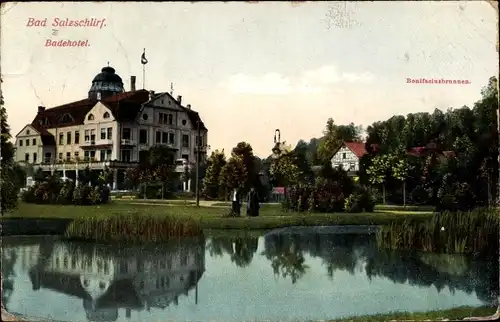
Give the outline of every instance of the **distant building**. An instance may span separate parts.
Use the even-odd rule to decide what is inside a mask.
[[[331,160],[332,167],[335,168],[341,167],[349,173],[353,174],[360,170],[360,159],[367,153],[364,142],[344,142],[335,152]]]
[[[60,172],[63,177],[75,178],[77,169],[82,170],[88,166],[93,170],[101,170],[108,167],[114,170],[114,188],[123,181],[124,169],[136,166],[146,151],[153,146],[162,145],[171,148],[175,153],[176,172],[184,172],[186,164],[192,165],[196,159],[196,147],[200,145],[200,158],[205,158],[208,131],[198,113],[191,109],[190,105],[182,105],[181,95],[176,99],[168,92],[157,93],[145,90],[135,90],[135,76],[131,76],[131,91],[125,92],[122,80],[112,67],[103,67],[93,80],[87,98],[52,108],[38,107],[38,112],[32,122],[24,127],[16,136],[16,161],[28,163],[45,171]]]

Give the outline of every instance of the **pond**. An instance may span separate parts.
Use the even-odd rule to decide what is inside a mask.
[[[378,250],[372,233],[326,227],[318,228],[283,229],[260,236],[214,234],[202,240],[190,240],[159,246],[125,247],[97,245],[63,241],[53,237],[4,237],[2,246],[3,302],[8,311],[26,316],[63,321],[170,321],[317,320],[400,311],[427,311],[445,309],[461,306],[478,306],[496,303],[498,292],[498,261],[447,255],[402,253]]]

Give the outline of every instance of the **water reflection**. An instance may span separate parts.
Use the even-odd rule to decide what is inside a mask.
[[[285,231],[264,236],[264,250],[261,254],[270,261],[271,267],[275,275],[285,279],[290,279],[293,285],[307,273],[308,267],[306,257],[317,258],[321,259],[329,278],[333,280],[336,272],[346,271],[352,275],[362,273],[370,279],[377,277],[385,277],[398,284],[408,283],[415,286],[435,287],[439,293],[446,287],[453,293],[456,289],[470,294],[474,291],[480,300],[486,303],[496,304],[499,291],[498,281],[499,273],[498,263],[493,259],[484,258],[480,259],[457,255],[453,255],[426,253],[421,254],[387,251],[377,249],[374,234],[346,234],[316,233],[306,229],[301,233]],[[215,243],[218,251],[210,252],[211,256],[220,255],[225,251],[233,257],[235,241],[228,238],[219,237]],[[245,240],[239,242],[245,245]]]
[[[373,234],[332,233],[332,231],[317,229],[285,230],[261,236],[214,236],[206,240],[190,241],[154,247],[119,247],[66,242],[50,238],[4,238],[2,247],[3,301],[8,310],[30,316],[69,321],[145,321],[170,320],[222,321],[245,320],[327,320],[347,316],[406,311],[440,310],[465,305],[476,306],[495,302],[498,294],[498,261],[449,255],[397,253],[377,249]]]
[[[178,305],[179,296],[187,296],[190,290],[195,289],[194,302],[198,302],[197,285],[205,270],[205,240],[185,241],[158,247],[153,246],[124,248],[119,246],[108,246],[59,241],[30,245],[16,246],[17,254],[22,260],[19,267],[28,274],[34,291],[46,289],[82,299],[82,303],[87,319],[91,321],[116,321],[118,317],[118,309],[126,308],[126,317],[130,317],[132,311],[148,311],[152,308],[164,309],[172,304]],[[6,276],[11,276],[12,269],[4,266],[2,270]],[[9,246],[4,246],[3,254],[15,253]],[[5,305],[8,309],[8,298],[4,295]]]
[[[258,246],[258,238],[252,236],[238,237],[220,237],[214,236],[208,241],[207,246],[210,256],[215,257],[220,257],[227,253],[230,257],[232,262],[239,267],[247,267],[251,262],[255,253],[256,253]]]

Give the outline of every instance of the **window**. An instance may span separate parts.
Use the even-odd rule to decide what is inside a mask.
[[[129,128],[123,128],[122,131],[122,139],[126,140],[130,140],[131,138],[131,129]]]
[[[107,129],[107,138],[108,140],[112,140],[112,128],[110,127],[108,128]]]
[[[184,135],[186,134],[182,135],[182,146],[186,148],[189,148],[189,135]]]
[[[84,151],[84,160],[87,161],[90,159],[90,151]]]
[[[33,153],[33,163],[36,163],[37,161],[37,153]]]
[[[168,114],[163,113],[159,113],[159,118],[158,123],[162,124],[166,124],[167,118],[166,114],[167,115]]]
[[[94,120],[94,115],[93,114],[89,114],[87,120],[91,121]]]
[[[64,135],[65,134],[61,133],[59,135],[59,145],[63,145],[64,143]]]
[[[66,154],[66,160],[69,161],[71,160],[71,154],[72,153],[68,152]]]
[[[105,128],[101,128],[101,134],[100,136],[101,140],[107,139],[106,138],[106,130]]]
[[[30,145],[30,143],[29,139],[26,139],[25,141],[25,145],[28,146]]]
[[[189,155],[187,154],[183,154],[182,156],[182,160],[183,158],[184,160],[189,161]]]
[[[78,160],[79,158],[79,152],[74,152],[74,156],[75,160]]]
[[[161,140],[162,132],[158,131],[156,132],[156,136],[155,143],[157,144],[161,144]]]
[[[84,140],[85,142],[89,142],[90,140],[90,130],[85,130],[84,135]]]
[[[108,150],[100,150],[100,161],[107,161],[111,160],[111,153],[112,153],[111,149],[106,149]]]
[[[131,150],[122,150],[121,153],[121,161],[126,162],[130,162],[131,158]]]
[[[72,140],[71,139],[71,132],[67,132],[66,138],[66,142],[69,144],[71,144]]]
[[[146,144],[148,143],[148,139],[147,130],[144,129],[140,129],[139,134],[139,143],[142,144]]]
[[[79,136],[79,131],[75,131],[75,135],[74,142],[75,144],[79,144],[80,137]]]
[[[63,153],[59,153],[58,156],[59,161],[62,161],[63,159]]]
[[[144,121],[148,120],[148,114],[144,114],[143,113],[142,118]]]
[[[90,151],[90,157],[91,161],[94,161],[95,159],[96,151],[94,150],[92,151]]]
[[[19,146],[23,146],[23,140],[19,140]]]
[[[110,114],[107,112],[106,111],[103,115],[103,118],[106,119],[110,118]]]
[[[35,146],[36,146],[36,138],[33,138],[32,141],[32,145]]]
[[[91,129],[90,135],[90,139],[91,141],[95,141],[96,133],[95,135],[96,130],[95,129]]]
[[[26,135],[30,135],[30,131],[29,128],[26,132]]]
[[[46,152],[45,155],[44,162],[46,163],[50,163],[51,161],[51,154],[50,152]]]
[[[184,118],[182,121],[182,125],[184,126],[188,123],[187,122]]]
[[[72,117],[68,114],[66,114],[62,116],[59,121],[60,124],[70,123],[72,121]]]
[[[173,133],[169,133],[169,144],[174,145],[175,145],[175,134]]]
[[[165,144],[169,143],[168,140],[168,132],[162,132],[162,143]]]
[[[171,125],[173,124],[173,115],[172,114],[168,114],[168,124]]]
[[[203,141],[201,136],[196,136],[196,146],[198,147],[203,145]]]
[[[28,162],[29,162],[29,153],[26,153],[25,156],[25,161]]]
[[[343,153],[342,155],[342,159],[346,159],[346,153]]]

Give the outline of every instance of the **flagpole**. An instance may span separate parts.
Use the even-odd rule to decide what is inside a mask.
[[[143,91],[145,88],[145,64],[143,64],[143,83],[142,81],[143,85]]]

